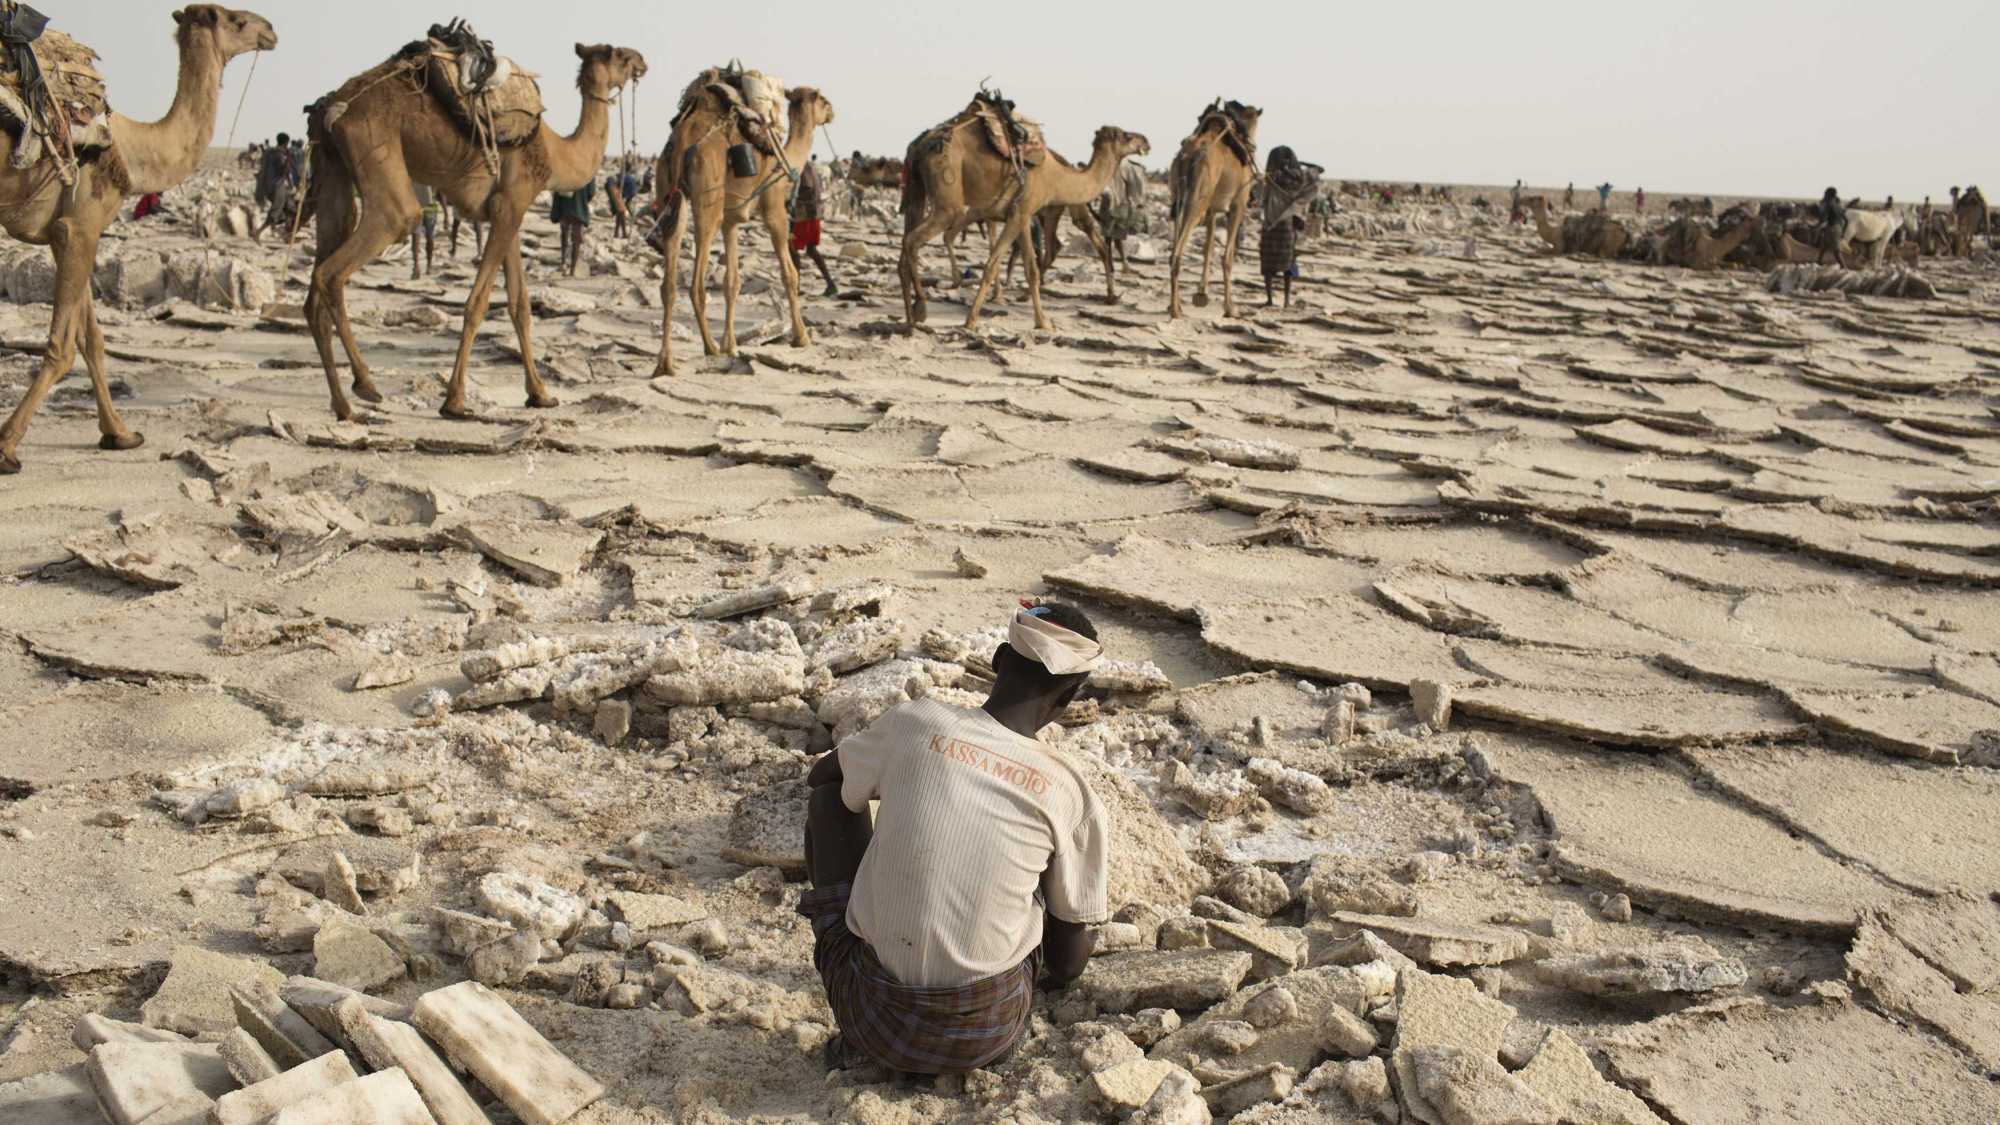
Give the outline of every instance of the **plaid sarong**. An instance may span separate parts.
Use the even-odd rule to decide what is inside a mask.
[[[814,959],[846,1046],[893,1070],[913,1074],[961,1073],[981,1068],[1008,1056],[1025,1030],[1041,965],[1040,949],[1014,969],[957,987],[920,987],[904,985],[884,968],[867,942],[848,930],[845,919],[852,883],[843,883],[807,892],[796,910],[812,922],[816,935]]]

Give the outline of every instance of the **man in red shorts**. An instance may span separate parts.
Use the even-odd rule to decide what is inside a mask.
[[[815,928],[815,960],[840,1030],[826,1050],[830,1068],[872,1062],[904,1074],[962,1073],[1009,1056],[1025,1030],[1039,976],[1047,987],[1063,988],[1083,974],[1092,947],[1086,927],[1107,921],[1107,814],[1076,766],[1035,737],[1076,697],[1102,657],[1093,625],[1080,611],[1065,605],[1035,605],[1018,611],[993,659],[995,685],[983,708],[974,711],[923,699],[899,706],[819,760],[810,771],[806,859],[813,886],[797,907]],[[880,801],[871,825],[870,801]]]
[[[826,281],[824,296],[835,297],[838,293],[828,265],[820,251],[823,183],[815,155],[800,172],[792,208],[791,249],[794,267],[802,273],[801,252],[808,253]]]

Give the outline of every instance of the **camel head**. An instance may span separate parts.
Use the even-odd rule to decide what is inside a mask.
[[[803,116],[813,129],[831,123],[835,120],[835,112],[829,100],[817,89],[809,87],[795,87],[786,92],[793,116]]]
[[[279,44],[275,31],[268,21],[252,12],[224,8],[214,4],[197,4],[174,12],[173,17],[177,25],[176,41],[184,49],[205,38],[225,61],[247,52],[273,50]]]
[[[1100,128],[1094,137],[1093,150],[1108,150],[1119,162],[1131,157],[1149,155],[1150,143],[1145,136],[1107,125]]]
[[[1254,142],[1258,125],[1261,119],[1262,112],[1261,108],[1232,101],[1227,104],[1226,111],[1235,122],[1237,128],[1246,140]]]
[[[593,79],[602,81],[606,90],[613,90],[644,77],[649,69],[641,53],[631,49],[601,44],[593,45],[577,43],[573,49],[582,62],[578,79],[579,89],[586,89],[585,84]]]

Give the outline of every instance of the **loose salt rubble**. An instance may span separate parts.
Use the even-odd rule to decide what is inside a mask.
[[[255,1125],[289,1106],[318,1096],[358,1077],[344,1052],[334,1050],[264,1081],[224,1094],[217,1099],[211,1117],[212,1125]]]
[[[105,1116],[116,1125],[194,1125],[206,1121],[216,1098],[235,1089],[235,1083],[215,1046],[208,1044],[109,1042],[92,1049],[87,1065],[89,1077]]]
[[[808,575],[786,575],[770,583],[749,589],[714,597],[696,607],[689,616],[709,620],[725,620],[801,599],[814,593],[818,584]]]
[[[1305,771],[1287,767],[1272,759],[1254,758],[1247,763],[1245,774],[1268,801],[1309,817],[1328,811],[1335,802],[1332,790],[1320,776]]]

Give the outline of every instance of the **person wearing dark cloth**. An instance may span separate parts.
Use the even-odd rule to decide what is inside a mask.
[[[820,250],[822,227],[823,182],[815,156],[800,170],[792,208],[792,226],[790,248],[795,268],[802,271],[801,251],[810,256],[826,282],[824,297],[837,297],[838,290],[831,276],[830,269]]]
[[[268,205],[265,221],[259,233],[276,228],[288,230],[293,217],[295,194],[301,182],[302,152],[294,149],[287,134],[279,133],[275,145],[265,150],[259,169],[256,185],[256,201]]]
[[[1092,947],[1086,927],[1107,921],[1107,817],[1078,764],[1036,737],[1071,704],[1103,657],[1092,623],[1073,606],[1023,603],[992,659],[994,686],[982,709],[972,710],[923,699],[898,706],[818,760],[810,770],[805,854],[812,887],[796,908],[815,930],[814,958],[838,1026],[824,1056],[831,1070],[873,1063],[893,1072],[930,1075],[969,1072],[1008,1057],[1026,1031],[1038,976],[1046,987],[1065,988],[1084,973]]]
[[[1566,188],[1564,195],[1564,206],[1565,210],[1573,210],[1575,201],[1575,190],[1574,183],[1570,182]]]
[[[437,192],[430,185],[415,185],[415,192],[420,208],[419,217],[412,227],[410,235],[413,280],[420,278],[427,272],[435,273],[435,248],[440,209]]]
[[[1278,146],[1270,152],[1263,184],[1263,228],[1259,243],[1260,270],[1266,287],[1266,307],[1272,306],[1274,281],[1283,278],[1284,306],[1289,309],[1293,280],[1298,276],[1297,247],[1299,233],[1304,229],[1306,211],[1317,190],[1321,168],[1299,161],[1289,146]]]
[[[582,256],[586,232],[591,219],[590,205],[595,189],[595,180],[589,180],[574,192],[556,192],[553,196],[550,218],[558,224],[561,236],[560,253],[560,271],[570,276],[575,276]]]

